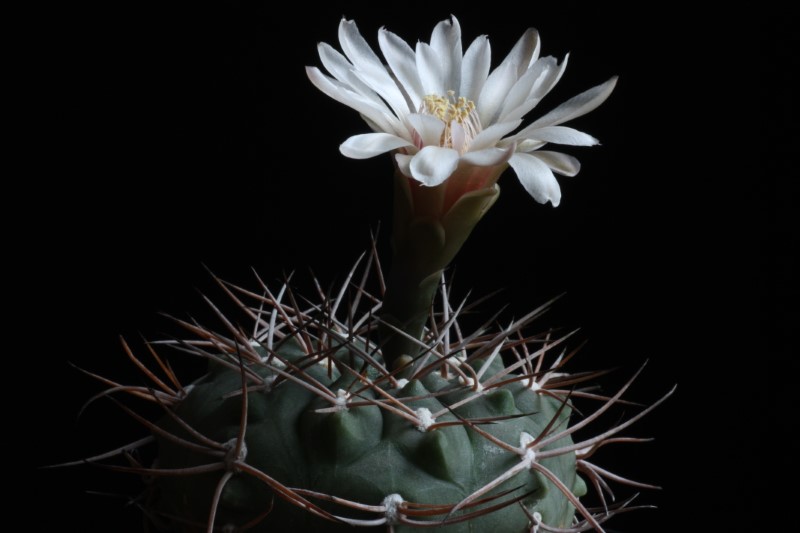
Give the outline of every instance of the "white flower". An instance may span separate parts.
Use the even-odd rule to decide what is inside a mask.
[[[480,36],[462,53],[460,26],[456,17],[437,23],[429,43],[418,42],[415,50],[393,33],[383,28],[379,32],[379,43],[386,65],[375,53],[360,34],[354,22],[343,19],[339,27],[339,40],[344,55],[325,43],[319,43],[320,58],[330,77],[314,66],[306,69],[311,82],[327,95],[359,112],[374,132],[351,136],[339,148],[345,156],[360,160],[393,150],[399,172],[426,186],[434,187],[452,180],[449,206],[465,192],[493,185],[508,164],[514,169],[522,185],[538,202],[559,205],[561,192],[553,172],[573,177],[581,168],[578,160],[566,154],[539,149],[549,143],[584,146],[598,144],[592,136],[560,124],[594,110],[611,94],[616,82],[616,77],[569,100],[521,129],[522,120],[558,82],[567,64],[567,57],[560,63],[553,57],[539,57],[540,43],[536,29],[527,30],[504,60],[490,74],[490,45],[486,36]]]

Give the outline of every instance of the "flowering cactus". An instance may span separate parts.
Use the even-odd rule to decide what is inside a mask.
[[[155,528],[167,531],[285,531],[292,527],[332,532],[362,527],[401,532],[423,527],[448,532],[494,531],[498,533],[603,531],[603,522],[632,506],[632,498],[615,502],[608,481],[644,488],[653,487],[610,473],[589,460],[599,446],[640,440],[619,435],[670,395],[612,427],[584,436],[600,417],[618,405],[636,375],[612,396],[602,396],[583,387],[600,372],[567,373],[566,365],[578,350],[566,348],[571,334],[530,333],[530,324],[549,307],[549,303],[504,326],[495,326],[496,315],[468,332],[461,318],[474,305],[451,300],[443,272],[499,194],[498,178],[509,165],[535,200],[559,205],[561,194],[554,173],[573,176],[581,166],[573,156],[541,149],[548,144],[595,145],[597,139],[561,124],[597,108],[614,89],[614,78],[571,99],[523,127],[523,119],[559,81],[567,62],[540,56],[537,31],[528,30],[498,67],[490,72],[489,40],[480,36],[462,53],[459,22],[453,17],[436,25],[429,43],[417,43],[416,51],[388,30],[380,30],[379,41],[386,64],[370,49],[352,21],[342,20],[338,31],[343,55],[327,44],[319,44],[320,59],[330,75],[308,66],[307,76],[323,92],[358,111],[373,131],[348,138],[340,147],[344,155],[360,159],[392,151],[396,171],[392,267],[386,279],[375,251],[359,259],[333,297],[319,290],[318,298],[301,297],[287,282],[277,292],[259,279],[255,290],[218,282],[246,324],[212,304],[223,327],[219,331],[181,320],[193,338],[159,343],[208,361],[207,374],[185,385],[151,344],[160,374],[146,367],[125,344],[128,355],[153,383],[152,387],[132,387],[110,382],[106,395],[123,391],[162,406],[165,415],[154,422],[119,404],[151,432],[151,436],[89,461],[99,461],[156,443],[155,464],[113,467],[148,477],[147,512]],[[574,402],[597,402],[573,424]],[[583,503],[588,483],[598,493],[598,508]]]

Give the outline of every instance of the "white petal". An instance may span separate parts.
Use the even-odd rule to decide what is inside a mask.
[[[413,110],[409,107],[409,103],[399,89],[396,82],[386,73],[378,75],[371,71],[356,70],[352,73],[383,98],[393,110],[396,117],[401,117]]]
[[[444,85],[443,67],[438,54],[427,44],[423,42],[418,42],[416,48],[416,60],[417,68],[423,88],[424,95],[432,95],[432,94],[444,96],[446,92]]]
[[[554,78],[548,77],[546,81],[539,86],[535,87],[533,96],[537,97],[540,99],[547,95],[550,91],[560,80],[567,66],[570,55],[571,54],[567,53],[558,67],[554,74]]]
[[[546,144],[545,142],[541,141],[527,139],[515,143],[517,147],[517,152],[531,152],[538,149]],[[504,144],[508,139],[503,139]]]
[[[479,133],[472,141],[470,145],[470,150],[479,150],[496,144],[501,138],[515,129],[521,124],[522,120],[512,120],[512,121],[493,124]]]
[[[468,152],[461,157],[461,162],[464,163],[477,166],[493,166],[507,162],[514,152],[514,144],[504,149],[492,147],[481,150]]]
[[[423,95],[423,88],[417,70],[415,53],[408,44],[395,34],[382,28],[379,33],[379,44],[383,54],[392,71],[410,98],[415,110],[419,108]]]
[[[555,71],[557,67],[556,59],[548,57],[536,61],[514,85],[502,109],[498,120],[503,121],[522,117],[537,105],[541,98],[538,93],[542,85],[547,83],[550,78],[555,78]]]
[[[433,116],[415,113],[407,116],[408,121],[420,137],[424,146],[439,146],[442,133],[445,127],[445,123],[441,120]]]
[[[323,65],[334,78],[345,83],[349,83],[350,72],[353,68],[353,65],[340,53],[327,43],[320,42],[317,47]]]
[[[397,163],[399,171],[406,176],[411,176],[410,163],[414,156],[400,153],[395,154],[395,159]]]
[[[313,84],[326,95],[354,109],[364,116],[382,131],[401,135],[405,133],[405,129],[394,116],[385,105],[379,106],[344,86],[340,83],[326,76],[316,67],[306,67],[306,73]]]
[[[455,170],[457,166],[459,158],[458,152],[452,149],[435,146],[426,146],[418,153],[413,158],[410,163],[410,171],[413,178],[428,186],[435,186],[440,184],[446,180]]]
[[[537,151],[535,156],[541,160],[554,171],[559,174],[572,177],[576,175],[579,171],[581,166],[579,161],[576,158],[569,155],[558,152],[546,151]]]
[[[360,33],[354,21],[349,21],[343,18],[340,22],[338,35],[343,52],[356,68],[363,70],[378,69],[383,69],[382,64],[380,60]]]
[[[360,33],[354,22],[342,19],[339,26],[339,36],[340,44],[345,55],[349,59],[356,69],[355,73],[374,90],[379,93],[394,110],[396,114],[400,115],[408,109],[405,99],[381,61]]]
[[[381,132],[384,130],[380,127],[370,119],[364,115],[362,113],[360,116],[370,128],[372,131],[377,132]],[[409,133],[409,137],[410,139],[410,135]]]
[[[490,68],[490,47],[488,39],[484,36],[480,36],[471,43],[466,52],[463,59],[461,81],[459,95],[475,102],[477,101],[488,76]]]
[[[456,121],[451,121],[450,128],[451,144],[452,148],[462,153],[464,149],[464,147],[466,140],[466,134],[463,126]]]
[[[517,71],[516,65],[512,63],[503,63],[494,70],[489,76],[482,89],[479,99],[477,103],[477,107],[482,125],[486,127],[492,124],[498,112],[501,108],[507,96],[509,91],[517,79],[516,71]]]
[[[379,132],[380,133],[372,133],[356,135],[349,138],[339,146],[341,153],[347,157],[358,159],[366,159],[404,146],[408,146],[409,142],[406,140],[391,134]]]
[[[538,202],[543,204],[550,201],[554,207],[559,206],[561,194],[560,188],[556,179],[549,167],[541,160],[529,154],[519,153],[515,153],[508,162],[516,173],[521,183],[528,193]]]
[[[579,146],[592,146],[600,143],[597,139],[587,134],[569,127],[561,126],[550,126],[537,129],[529,134],[529,139],[539,140],[551,143]]]
[[[318,43],[318,51],[323,65],[334,78],[347,86],[354,91],[366,97],[377,104],[383,105],[377,93],[373,90],[360,79],[353,74],[354,67],[342,54],[326,43]]]
[[[527,99],[531,91],[534,84],[541,75],[542,71],[541,62],[537,62],[534,66],[526,71],[515,83],[509,92],[500,114],[501,118],[511,110],[523,104]],[[521,116],[517,116],[516,118],[521,118]]]
[[[590,89],[574,97],[560,105],[530,125],[531,128],[536,129],[545,126],[557,125],[588,113],[596,108],[606,100],[613,90],[617,81],[617,77],[615,76],[606,82]]]
[[[517,66],[516,78],[519,78],[538,57],[540,48],[540,42],[537,30],[529,28],[520,38],[500,65],[511,63]]]
[[[451,20],[442,21],[437,24],[433,31],[430,43],[431,49],[437,53],[442,64],[443,80],[444,89],[457,91],[460,86],[461,68],[462,55],[461,34],[460,25],[455,17],[451,15]]]

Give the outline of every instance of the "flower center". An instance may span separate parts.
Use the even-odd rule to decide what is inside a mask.
[[[440,138],[440,146],[456,149],[461,153],[465,152],[474,138],[482,129],[475,102],[462,96],[456,98],[454,90],[448,90],[446,96],[433,94],[425,96],[420,107],[420,113],[433,116],[443,121],[445,126]]]

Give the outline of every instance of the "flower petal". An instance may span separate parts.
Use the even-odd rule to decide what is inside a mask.
[[[476,166],[495,166],[507,162],[514,153],[515,146],[512,145],[504,149],[493,147],[475,151],[470,151],[462,156],[460,162]]]
[[[539,140],[551,143],[578,146],[592,146],[600,143],[596,138],[572,128],[563,126],[550,126],[537,129],[529,134],[529,139]]]
[[[479,133],[472,141],[470,145],[470,150],[474,151],[495,145],[502,137],[515,129],[521,124],[522,120],[513,120],[511,121],[493,124]]]
[[[360,33],[354,21],[350,21],[343,18],[340,22],[338,34],[341,46],[344,53],[347,57],[357,69],[367,71],[373,70],[386,72],[381,61]]]
[[[388,133],[379,132],[375,133],[360,134],[352,136],[340,145],[340,150],[343,155],[355,159],[366,159],[410,144],[407,140]]]
[[[530,65],[538,59],[540,47],[540,43],[538,31],[533,28],[529,28],[520,38],[501,64],[501,66],[510,63],[517,66],[516,77],[519,78],[528,69]]]
[[[525,72],[515,83],[509,92],[501,110],[499,120],[505,120],[508,118],[522,118],[521,114],[516,114],[512,116],[509,112],[523,105],[528,99],[534,85],[537,81],[544,73],[547,66],[547,61],[537,61],[534,65]]]
[[[435,186],[440,184],[446,180],[455,170],[458,164],[459,156],[458,152],[452,149],[435,146],[426,146],[418,153],[412,159],[409,166],[412,177],[427,186]]]
[[[395,159],[397,163],[399,171],[406,176],[411,176],[410,163],[414,156],[400,153],[395,153]]]
[[[444,80],[443,67],[439,55],[426,43],[422,42],[418,42],[416,48],[416,60],[417,68],[423,88],[424,95],[432,95],[432,94],[444,96],[446,92],[444,85]]]
[[[511,63],[503,63],[494,70],[489,76],[483,87],[477,103],[477,107],[482,125],[486,127],[493,123],[507,96],[509,91],[517,80],[516,72],[517,68],[515,64]]]
[[[532,90],[531,97],[535,98],[539,101],[550,92],[555,85],[559,82],[567,66],[570,55],[571,54],[567,53],[560,64],[554,70],[548,69],[546,74],[541,80],[537,80],[537,82]],[[545,61],[556,60],[549,56],[540,60],[541,61]]]
[[[320,42],[317,47],[323,65],[334,78],[343,83],[349,83],[350,74],[353,66],[343,55],[327,43]]]
[[[353,74],[354,67],[342,54],[326,43],[318,43],[318,51],[323,65],[334,78],[352,90],[381,106],[385,105],[375,91]]]
[[[326,76],[316,67],[306,67],[306,73],[312,83],[326,95],[354,109],[360,113],[381,130],[400,135],[406,130],[394,116],[385,105],[379,106],[360,95],[338,82]]]
[[[409,123],[414,129],[421,139],[423,146],[439,146],[442,134],[446,124],[441,120],[433,116],[415,113],[406,116]]]
[[[489,74],[491,61],[490,54],[490,43],[485,35],[475,39],[468,48],[463,58],[461,79],[459,95],[476,102],[478,99]]]
[[[377,75],[372,71],[355,70],[353,74],[361,80],[383,98],[389,105],[394,112],[395,116],[400,117],[413,110],[409,107],[409,103],[399,89],[396,82],[387,75]]]
[[[558,76],[559,67],[555,58],[548,56],[535,62],[512,88],[500,114],[499,121],[521,118],[535,107],[541,100],[543,96],[549,92]]]
[[[445,20],[438,23],[433,31],[430,43],[430,48],[438,54],[442,67],[444,90],[457,90],[460,86],[462,54],[461,31],[458,21],[453,15],[450,20]]]
[[[459,153],[463,153],[465,145],[466,139],[466,133],[462,125],[455,120],[450,122],[450,135],[451,141],[450,146],[454,149],[458,151]]]
[[[579,161],[574,157],[560,152],[544,151],[537,151],[535,156],[541,160],[554,171],[559,174],[571,177],[576,175],[579,171],[581,166]]]
[[[342,18],[339,27],[339,36],[340,44],[345,55],[354,65],[356,74],[385,100],[398,116],[409,109],[405,99],[381,61],[360,33],[355,23]]]
[[[524,152],[526,153],[534,151],[540,148],[546,144],[546,142],[535,140],[528,139],[517,142],[512,142],[512,144],[516,144],[517,148],[516,147],[517,152]],[[505,138],[502,142],[504,144],[509,140]]]
[[[388,64],[397,79],[411,100],[414,110],[419,109],[423,96],[425,96],[417,69],[415,53],[408,44],[394,33],[382,28],[379,32],[379,45]]]
[[[596,108],[606,100],[613,90],[617,81],[617,75],[606,82],[600,85],[594,87],[578,95],[563,103],[530,125],[529,128],[536,129],[546,126],[557,125],[588,113]]]
[[[541,160],[529,154],[521,153],[516,153],[510,158],[509,163],[516,173],[521,183],[528,193],[538,202],[543,204],[550,201],[555,208],[560,204],[561,193],[560,188],[556,179],[549,167]]]

